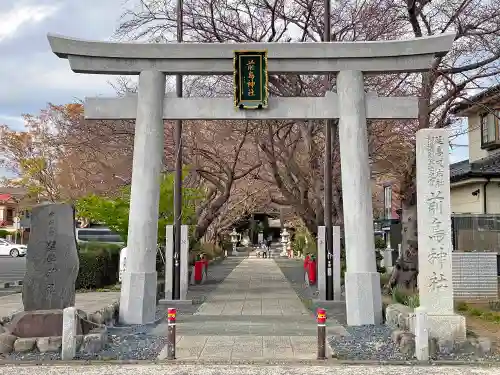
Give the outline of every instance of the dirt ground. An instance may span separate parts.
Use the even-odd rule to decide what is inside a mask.
[[[466,316],[467,334],[471,336],[486,337],[490,339],[494,348],[498,354],[500,351],[500,323],[491,321],[488,321],[476,316],[472,316],[466,312],[458,312],[461,314]],[[470,308],[477,308],[483,311],[491,311],[491,310],[487,301],[465,301]]]

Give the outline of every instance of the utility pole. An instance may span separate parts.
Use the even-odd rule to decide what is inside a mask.
[[[175,146],[176,144],[175,169],[174,198],[174,249],[173,254],[174,258],[173,265],[173,299],[178,300],[181,298],[180,293],[180,278],[181,236],[182,214],[182,169],[183,165],[182,154],[182,121],[177,119],[175,126]],[[183,40],[183,0],[177,0],[177,42],[181,43]],[[182,97],[183,93],[182,79],[182,75],[178,74],[176,77],[176,93],[177,97]]]
[[[332,205],[332,129],[334,124],[332,119],[326,119],[324,131],[325,139],[324,184],[324,210],[326,259],[325,265],[326,269],[326,293],[325,300],[334,300],[333,291],[333,246]],[[330,0],[324,0],[324,5],[325,9],[324,16],[324,42],[331,42],[331,28],[330,17],[331,11],[330,4]],[[330,76],[326,74],[325,81],[325,94],[330,88]]]

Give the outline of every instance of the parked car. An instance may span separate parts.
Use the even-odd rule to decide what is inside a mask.
[[[104,227],[93,227],[89,228],[75,228],[76,239],[78,243],[95,242],[115,244],[117,245],[124,246],[124,243],[119,234],[115,233],[108,228]]]
[[[0,239],[0,255],[7,256],[5,255],[10,255],[10,256],[15,258],[21,256],[25,256],[27,251],[27,246],[25,245],[15,244],[5,239]]]

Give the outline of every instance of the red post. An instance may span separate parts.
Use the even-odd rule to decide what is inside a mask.
[[[202,276],[204,265],[204,261],[200,260],[196,261],[195,260],[194,269],[194,279],[196,283],[198,283],[202,281]]]
[[[322,308],[318,308],[317,311],[318,338],[317,359],[326,359],[326,310]]]
[[[309,285],[315,285],[316,283],[316,262],[314,259],[310,259],[308,263],[307,274],[308,272],[309,281]]]
[[[304,264],[303,266],[305,271],[307,271],[309,261],[311,260],[311,257],[309,253],[305,258],[304,260]]]
[[[175,358],[176,330],[176,308],[168,308],[167,313],[168,330],[167,339],[168,340],[167,347],[167,359],[172,360],[176,359]]]

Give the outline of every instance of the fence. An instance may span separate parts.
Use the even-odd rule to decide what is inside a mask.
[[[453,252],[452,257],[452,261],[454,297],[458,299],[498,299],[497,253],[487,252]]]
[[[452,232],[453,248],[457,251],[468,252],[466,251],[496,252],[500,252],[500,215],[470,214],[454,214],[452,217]]]

